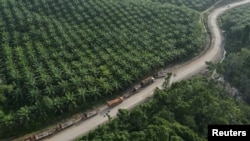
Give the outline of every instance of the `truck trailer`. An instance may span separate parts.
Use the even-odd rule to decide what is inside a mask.
[[[113,107],[123,102],[124,98],[123,100],[123,97],[119,97],[115,99],[110,101],[107,101],[107,105],[110,107]]]
[[[154,77],[151,76],[141,81],[141,83],[140,83],[142,87],[144,87],[154,82]]]

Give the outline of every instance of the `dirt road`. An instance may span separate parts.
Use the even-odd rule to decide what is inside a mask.
[[[177,75],[171,78],[171,82],[176,82],[190,77],[200,71],[206,67],[205,62],[208,61],[213,61],[218,60],[222,53],[222,49],[221,47],[222,41],[222,37],[220,31],[216,22],[218,16],[230,8],[234,7],[250,2],[250,0],[246,0],[238,2],[218,8],[211,12],[208,18],[208,23],[212,36],[212,40],[210,49],[202,56],[198,58],[192,60],[187,63],[176,66],[167,70],[173,72]],[[103,107],[98,115],[70,128],[64,130],[48,138],[44,139],[44,141],[70,141],[85,134],[91,130],[104,123],[108,121],[108,118],[103,115],[108,111],[107,107]],[[150,96],[152,96],[155,88],[158,87],[160,88],[164,81],[164,79],[156,79],[155,82],[138,93],[132,96],[119,105],[111,109],[109,114],[112,118],[116,115],[119,108],[128,109],[132,108],[142,102]]]

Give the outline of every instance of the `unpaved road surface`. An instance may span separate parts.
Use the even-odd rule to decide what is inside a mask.
[[[160,88],[164,81],[164,78],[160,79],[156,79],[154,83],[147,87],[141,90],[141,91],[127,99],[119,105],[111,109],[107,109],[105,106],[101,108],[99,114],[89,119],[62,131],[48,138],[44,139],[44,141],[70,141],[85,134],[91,130],[104,123],[108,121],[108,117],[103,117],[106,111],[110,110],[109,116],[114,117],[117,113],[118,109],[129,109],[134,107],[149,97],[153,95],[153,92],[156,87]],[[171,82],[176,82],[190,77],[206,67],[205,61],[216,61],[221,54],[222,54],[222,50],[221,46],[222,42],[222,37],[219,29],[216,22],[218,16],[230,8],[238,6],[250,2],[250,0],[245,0],[238,2],[232,4],[225,6],[218,8],[211,12],[208,18],[209,29],[210,29],[212,35],[212,39],[211,46],[205,54],[186,63],[176,66],[172,68],[168,69],[168,71],[175,73],[175,76],[171,78]]]

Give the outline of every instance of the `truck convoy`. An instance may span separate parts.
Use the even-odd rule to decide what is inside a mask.
[[[27,137],[27,138],[18,141],[37,141],[47,137],[60,131],[78,123],[81,121],[87,120],[88,119],[96,115],[97,115],[98,111],[96,110],[93,111],[84,113],[78,115],[78,117],[70,119],[55,126],[54,127],[47,130]],[[136,85],[129,91],[121,97],[116,98],[107,102],[108,107],[113,107],[123,102],[125,98],[127,98],[134,94],[139,92],[142,88],[147,86],[154,82],[155,77],[156,78],[160,78],[165,75],[162,73],[158,74],[156,74],[152,76],[148,77],[140,82],[140,84]]]
[[[126,98],[127,98],[136,93],[140,91],[139,90],[143,87],[147,86],[152,83],[154,82],[154,78],[155,77],[152,76],[148,77],[145,79],[141,81],[139,85],[136,85],[132,88],[133,89],[121,97],[116,98],[112,100],[108,101],[107,102],[108,107],[110,107],[110,108],[115,106],[123,102],[125,97]]]
[[[81,115],[76,118],[74,118],[67,120],[66,121],[59,124],[45,131],[29,136],[26,138],[22,140],[19,141],[38,141],[47,137],[58,132],[71,126],[81,121],[87,120],[88,119],[96,115],[97,115],[98,112],[96,110],[94,111],[88,112],[80,114]]]
[[[141,83],[134,86],[133,87],[133,88],[122,96],[123,99],[127,98],[133,95],[134,94],[139,92],[142,88],[147,86],[154,82],[154,79],[156,79],[152,76],[150,76],[148,77],[140,82]],[[118,103],[118,105],[119,103],[120,105],[119,100],[115,99],[110,101],[117,101]],[[110,107],[108,103],[107,103],[109,107]]]

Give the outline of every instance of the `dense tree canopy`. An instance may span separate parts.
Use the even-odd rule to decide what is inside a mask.
[[[229,53],[233,52],[237,52],[241,51],[241,48],[250,48],[249,43],[250,45],[250,16],[249,18],[250,13],[249,4],[233,9],[221,17],[221,23],[222,27],[225,31],[226,37],[227,38],[225,47]]]
[[[226,58],[219,68],[220,72],[224,75],[225,79],[229,81],[231,84],[239,89],[242,96],[250,105],[250,49],[250,16],[249,18],[250,13],[249,4],[232,10],[223,16],[222,17],[222,28],[224,28],[226,35],[226,41],[225,48],[227,52],[227,54]]]
[[[79,109],[84,110],[108,97],[112,96],[160,68],[170,64],[181,59],[185,59],[198,53],[204,45],[204,34],[201,26],[199,22],[199,13],[193,10],[169,4],[162,4],[146,0],[27,0],[17,1],[15,0],[0,0],[0,79],[4,85],[12,87],[11,91],[4,91],[0,103],[1,110],[0,125],[0,136],[12,136],[20,131],[20,125],[25,130],[33,130],[58,117]]]
[[[174,4],[180,6],[186,6],[193,9],[200,11],[202,11],[206,9],[217,1],[218,0],[151,0],[155,2],[165,3],[169,3]]]
[[[250,124],[250,107],[243,102],[238,102],[231,97],[224,89],[223,86],[213,80],[209,80],[204,77],[199,76],[189,80],[176,83],[169,89],[166,88],[162,90],[156,89],[154,94],[154,98],[131,111],[120,109],[116,119],[113,120],[106,125],[100,126],[95,130],[77,141],[85,141],[89,140],[94,141],[112,141],[119,140],[128,141],[132,140],[139,141],[143,140],[148,141],[192,141],[205,141],[207,136],[207,125],[212,124]]]
[[[250,106],[244,102],[234,99],[227,91],[223,85],[215,80],[202,77],[195,77],[190,80],[177,83],[173,85],[170,89],[156,90],[153,99],[131,111],[124,110],[120,110],[118,114],[118,118],[103,126],[101,126],[96,130],[91,132],[87,135],[78,140],[84,141],[91,140],[95,141],[116,140],[167,140],[189,141],[198,140],[206,140],[207,124],[250,124]],[[229,13],[222,17],[222,26],[225,30],[226,36],[226,43],[227,55],[222,65],[218,67],[219,71],[223,73],[225,78],[237,87],[243,94],[249,104],[249,85],[250,83],[249,78],[250,74],[249,69],[250,67],[249,62],[250,52],[249,48],[250,38],[249,20],[250,4],[230,11]]]

